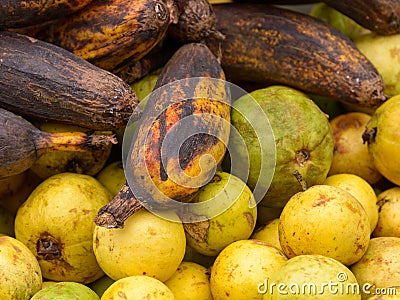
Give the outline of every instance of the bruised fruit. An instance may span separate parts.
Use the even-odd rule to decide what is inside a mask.
[[[214,300],[227,299],[262,299],[262,294],[259,293],[257,287],[276,270],[287,261],[287,257],[279,250],[273,246],[257,240],[241,240],[232,243],[222,250],[216,259],[211,269],[210,282],[211,291]]]
[[[73,281],[86,284],[95,280],[104,275],[97,262],[92,249],[94,224],[93,219],[99,208],[108,203],[112,197],[108,190],[94,178],[88,175],[72,173],[61,173],[52,176],[41,183],[18,210],[15,222],[15,236],[21,241],[34,253],[40,264],[44,278],[56,281]]]
[[[191,202],[195,205],[189,206],[189,211],[182,215],[182,219],[185,223],[183,225],[186,233],[187,243],[197,251],[202,254],[211,256],[215,256],[224,248],[231,243],[235,241],[249,238],[255,227],[257,215],[257,208],[255,200],[250,189],[242,180],[237,177],[225,172],[217,172],[209,183],[202,187]],[[204,220],[197,222],[190,222],[190,218],[192,214],[204,217]],[[207,203],[208,200],[208,205],[197,207],[196,203]]]
[[[213,299],[211,294],[208,271],[206,267],[193,262],[182,262],[176,271],[168,280],[164,282],[166,286],[170,288],[174,295],[176,300],[211,300]]]
[[[106,290],[100,300],[115,300],[136,299],[159,300],[174,300],[174,295],[170,289],[162,282],[155,278],[143,275],[136,275],[119,279],[115,282]]]
[[[400,237],[400,187],[394,187],[383,191],[377,195],[377,204],[379,208],[379,215],[377,225],[372,233],[374,237]]]
[[[362,135],[364,142],[367,142],[369,151],[373,158],[374,164],[378,171],[387,179],[397,185],[400,185],[400,150],[400,124],[397,119],[400,115],[400,95],[392,97],[375,110]]]
[[[361,177],[371,184],[378,182],[383,177],[376,168],[374,164],[372,155],[368,152],[368,146],[363,142],[362,135],[365,129],[365,127],[371,118],[371,116],[362,112],[348,112],[340,115],[332,119],[330,123],[334,138],[334,151],[332,163],[329,171],[328,176],[343,173],[348,173],[357,175]]]
[[[85,285],[80,283],[74,282],[58,282],[48,286],[36,293],[30,300],[64,300],[68,299],[81,300],[100,300],[99,296],[95,292]]]
[[[322,183],[326,178],[332,161],[334,148],[333,137],[327,117],[313,101],[300,91],[284,86],[272,86],[257,90],[236,100],[232,106],[232,124],[241,135],[232,135],[229,141],[231,156],[235,158],[238,165],[246,163],[247,159],[251,162],[247,183],[253,191],[258,183],[266,193],[259,205],[273,207],[283,207],[292,195],[303,189],[292,172],[299,172],[309,186]],[[267,128],[258,126],[266,117],[269,122],[274,136],[275,146],[268,143],[260,143],[260,137],[266,134]],[[268,190],[268,182],[261,173],[270,174],[274,171],[272,180]],[[276,165],[273,164],[274,146],[276,150]],[[258,105],[253,105],[253,97]],[[242,138],[246,142],[244,148]]]
[[[360,202],[368,216],[370,224],[371,232],[375,229],[378,221],[378,211],[377,198],[374,190],[370,184],[362,178],[356,175],[352,174],[344,174],[338,174],[332,175],[327,177],[323,184],[325,184],[338,187],[343,189],[351,194]]]
[[[318,254],[333,258],[347,265],[353,264],[359,260],[367,249],[370,236],[370,225],[368,216],[360,202],[349,193],[344,190],[337,187],[326,185],[315,185],[302,192],[298,193],[291,198],[284,208],[280,217],[279,228],[279,238],[281,246],[284,252],[289,258],[303,254]]]
[[[394,237],[377,237],[371,239],[367,250],[360,260],[351,266],[350,269],[356,277],[360,286],[367,286],[367,289],[362,290],[362,299],[366,299],[373,294],[379,293],[379,289],[387,288],[400,285],[400,238]]]
[[[300,255],[290,259],[260,285],[260,292],[264,293],[263,300],[294,299],[304,300],[313,299],[324,299],[328,300],[332,299],[355,300],[361,299],[360,292],[357,280],[350,270],[344,265],[335,259],[320,255]]]
[[[10,300],[29,300],[37,292],[41,289],[42,283],[42,273],[38,262],[32,252],[20,241],[8,236],[0,236],[0,298]]]
[[[112,279],[117,280],[127,276],[140,275],[146,275],[164,281],[168,279],[176,270],[183,259],[186,246],[186,240],[182,223],[172,221],[160,217],[148,211],[143,208],[126,220],[123,228],[107,228],[100,226],[96,226],[94,231],[93,244],[94,251],[97,261],[104,272]]]

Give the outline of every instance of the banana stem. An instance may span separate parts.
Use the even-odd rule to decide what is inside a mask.
[[[101,226],[107,228],[123,228],[125,220],[136,212],[143,208],[143,205],[135,197],[132,192],[127,183],[126,182],[117,195],[106,205],[101,208],[95,217],[94,221],[97,226]]]
[[[35,140],[35,148],[37,149],[38,155],[48,152],[59,152],[63,151],[74,152],[81,152],[88,151],[91,149],[98,149],[110,144],[111,143],[116,144],[117,142],[115,135],[109,134],[97,134],[94,132],[65,132],[55,133],[41,132],[39,138]]]

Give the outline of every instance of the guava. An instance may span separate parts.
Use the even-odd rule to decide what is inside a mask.
[[[374,164],[372,155],[369,153],[367,144],[363,143],[362,135],[368,122],[371,118],[371,115],[361,112],[349,112],[340,115],[332,119],[330,123],[334,138],[334,149],[333,160],[329,171],[328,176],[336,174],[346,173],[358,175],[364,179],[370,184],[374,184],[380,180],[382,176],[376,168]]]
[[[346,36],[352,40],[354,40],[361,36],[370,32],[370,31],[366,29],[357,23],[351,18],[343,14],[335,9],[324,3],[318,3],[314,4],[310,12],[310,15],[317,18],[322,20],[327,23],[331,25],[342,32]]]
[[[370,184],[365,180],[359,176],[352,174],[341,173],[329,176],[327,178],[323,183],[329,185],[338,187],[343,189],[353,195],[361,204],[365,210],[369,218],[371,234],[375,228],[377,224],[378,220],[378,212],[377,197],[374,190]]]
[[[291,198],[284,208],[280,216],[279,229],[279,240],[284,253],[290,258],[304,254],[313,254],[324,255],[335,259],[346,265],[350,265],[356,262],[360,259],[367,249],[370,237],[370,224],[368,216],[360,202],[349,193],[342,189],[334,186],[324,185],[316,185],[310,187],[303,192],[300,192],[291,197]]]
[[[97,174],[96,179],[100,182],[110,191],[113,196],[117,195],[125,183],[126,181],[125,174],[122,163],[121,161],[116,161],[107,165]]]
[[[184,228],[186,233],[187,243],[199,253],[210,256],[215,256],[224,248],[231,243],[235,241],[249,238],[255,227],[257,215],[257,208],[255,200],[250,189],[241,179],[226,172],[216,172],[213,178],[209,183],[202,187],[191,202],[195,204],[201,203],[206,205],[200,207],[193,205],[189,206],[189,211],[182,216],[184,222]],[[194,215],[204,217],[204,220],[197,222],[190,222],[190,217],[193,213]]]
[[[379,208],[379,213],[377,225],[374,230],[372,234],[375,237],[385,237],[383,236],[391,237],[400,237],[400,187],[394,187],[388,189],[381,192],[377,195],[377,204]]]
[[[373,295],[378,293],[380,289],[398,286],[400,282],[400,238],[396,237],[378,237],[374,238],[371,238],[368,248],[363,257],[350,267],[350,269],[357,279],[358,283],[363,287],[362,292],[362,299],[366,299]]]
[[[293,173],[299,173],[309,186],[320,184],[325,180],[332,162],[334,146],[333,137],[330,127],[328,118],[314,102],[302,92],[289,87],[276,85],[254,91],[234,101],[232,105],[232,124],[239,134],[232,134],[229,141],[229,151],[232,162],[239,166],[237,170],[232,167],[232,174],[238,176],[250,186],[260,206],[277,207],[282,208],[292,195],[303,190]],[[236,174],[249,166],[248,178]],[[268,142],[272,133],[274,142]]]
[[[257,228],[256,229],[252,234],[250,238],[260,240],[266,243],[270,244],[274,246],[280,250],[283,251],[280,244],[279,237],[279,230],[278,232],[279,224],[279,218],[276,218]]]
[[[258,240],[248,240],[235,241],[229,245],[220,252],[211,268],[210,284],[212,295],[214,300],[227,299],[262,299],[263,294],[258,292],[258,286],[263,283],[265,279],[271,276],[271,274],[286,262],[287,258],[282,251],[271,245]]]
[[[367,142],[369,151],[372,155],[374,164],[378,171],[387,179],[396,185],[400,185],[400,132],[400,124],[398,121],[400,114],[400,95],[398,95],[390,98],[376,109],[366,127],[362,137],[365,142]]]
[[[135,275],[122,278],[113,283],[102,295],[101,300],[117,300],[136,299],[159,300],[175,300],[174,295],[172,291],[161,281],[155,278],[143,275]]]
[[[93,245],[94,253],[99,264],[103,271],[111,278],[115,280],[134,275],[146,275],[157,279],[163,281],[167,280],[176,270],[183,259],[186,247],[186,238],[182,223],[170,221],[172,219],[164,219],[143,208],[142,208],[126,220],[123,228],[107,228],[99,226],[95,227],[93,238]],[[175,214],[171,212],[171,218],[176,218]]]
[[[85,151],[73,152],[69,151],[61,152],[50,152],[40,155],[30,169],[33,172],[41,178],[45,179],[53,175],[66,172],[70,172],[94,176],[103,168],[110,155],[112,147],[112,143],[102,145],[100,148],[89,148]],[[80,132],[84,132],[88,130],[78,126],[48,122],[42,122],[36,126],[41,130],[45,132],[57,133],[58,132],[71,132],[75,131]]]
[[[385,94],[389,96],[395,96],[400,94],[400,85],[399,81],[400,75],[400,54],[398,50],[400,41],[400,34],[386,35],[388,36],[380,35],[373,33],[368,33],[357,37],[354,41],[354,43],[358,50],[365,55],[378,71],[382,78],[385,84],[384,89]]]
[[[14,238],[7,236],[0,236],[0,299],[15,300],[29,300],[37,292],[42,288],[42,273],[38,262],[32,252],[20,241]]]
[[[100,300],[99,296],[95,292],[85,285],[80,283],[74,282],[58,282],[48,286],[42,289],[33,296],[30,300],[66,300],[70,299],[79,300]]]
[[[174,274],[167,280],[164,283],[173,293],[175,297],[175,300],[213,300],[211,293],[210,286],[209,277],[207,268],[203,266],[193,262],[182,262]]]
[[[36,187],[24,203],[18,210],[15,220],[15,232],[16,238],[24,243],[34,253],[40,264],[44,278],[56,281],[73,281],[86,284],[95,280],[104,275],[96,260],[93,250],[93,233],[95,225],[93,220],[99,209],[108,203],[112,198],[110,192],[99,182],[94,178],[88,175],[72,173],[61,173],[50,177]]]
[[[276,270],[264,283],[260,288],[264,293],[263,300],[297,299],[301,300],[314,299],[327,299],[325,300],[335,299],[352,300],[361,299],[360,287],[354,274],[344,265],[335,259],[321,255],[300,255],[290,259],[283,265]]]

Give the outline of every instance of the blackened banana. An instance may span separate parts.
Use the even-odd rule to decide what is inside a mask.
[[[222,58],[221,62],[228,80],[237,81],[251,81],[261,83],[278,83],[288,85],[312,94],[327,96],[351,105],[374,110],[388,98],[384,94],[384,81],[374,66],[356,47],[352,42],[339,31],[326,23],[310,16],[285,9],[262,4],[231,3],[214,6],[217,18],[216,27],[226,38],[218,42],[217,51],[221,51]],[[214,40],[209,43],[210,47],[216,44]]]

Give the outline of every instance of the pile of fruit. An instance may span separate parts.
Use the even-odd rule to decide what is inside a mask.
[[[393,0],[326,1],[294,0],[248,1],[186,0],[146,0],[24,1],[12,0],[0,4],[0,298],[13,300],[66,299],[96,300],[127,299],[400,299],[400,23],[400,2]]]

